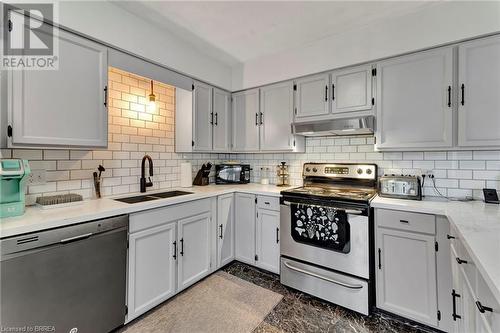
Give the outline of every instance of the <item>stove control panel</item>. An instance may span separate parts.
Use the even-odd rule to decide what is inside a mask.
[[[310,163],[305,163],[303,167],[303,177],[309,177],[307,176],[317,177],[344,178],[367,179],[373,180],[377,178],[376,171],[376,164],[332,164]]]

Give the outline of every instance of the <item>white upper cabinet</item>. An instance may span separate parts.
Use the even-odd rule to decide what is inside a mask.
[[[260,121],[261,126],[260,135],[260,142],[261,150],[266,151],[289,150],[293,149],[294,142],[291,129],[291,125],[293,118],[293,82],[287,82],[265,87],[260,89]]]
[[[332,104],[332,114],[340,114],[346,112],[372,110],[372,69],[371,65],[356,67],[332,72],[331,98]]]
[[[299,122],[311,120],[319,116],[327,116],[329,113],[329,100],[330,96],[329,87],[329,74],[321,74],[317,75],[311,76],[296,80],[296,106],[295,121]]]
[[[377,149],[412,148],[443,148],[452,147],[453,143],[453,97],[453,48],[447,47],[418,53],[381,62],[377,66],[377,118],[376,145]]]
[[[225,91],[215,88],[213,90],[213,150],[215,151],[226,152],[230,150],[231,138],[231,94]]]
[[[464,43],[459,45],[458,88],[458,144],[463,147],[480,146],[500,146],[500,40],[500,36],[495,36]]]
[[[212,87],[201,83],[194,83],[193,102],[193,131],[194,151],[212,151],[212,127],[214,119],[214,115],[212,111]]]
[[[239,151],[259,151],[259,144],[260,117],[259,104],[259,89],[253,89],[242,92],[233,94],[233,112],[232,116],[233,124],[233,145],[232,150]]]
[[[58,30],[59,38],[58,70],[15,70],[8,72],[7,95],[8,125],[12,127],[12,135],[7,142],[10,147],[106,147],[108,138],[107,89],[107,50],[104,46],[89,40],[64,31]]]

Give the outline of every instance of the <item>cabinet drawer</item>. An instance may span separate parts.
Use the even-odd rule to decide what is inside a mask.
[[[129,221],[129,232],[131,233],[161,225],[174,221],[200,214],[204,212],[211,211],[211,203],[210,199],[200,199],[202,200],[197,200],[165,207],[157,208],[130,214]]]
[[[435,215],[415,213],[400,211],[381,209],[376,209],[376,222],[378,227],[385,227],[408,231],[418,232],[430,234],[435,234]]]
[[[272,210],[279,211],[280,209],[279,197],[263,196],[258,195],[260,196],[257,196],[257,208],[260,208]]]
[[[282,284],[303,291],[312,295],[359,312],[366,315],[368,314],[368,283],[364,280],[341,274],[314,266],[309,265],[286,258],[281,257],[281,269],[280,280]]]

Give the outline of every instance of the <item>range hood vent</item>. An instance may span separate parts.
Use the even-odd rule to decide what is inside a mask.
[[[316,122],[308,122],[294,123],[293,125],[296,134],[306,136],[343,136],[367,134],[373,134],[374,130],[374,116],[365,116],[361,117],[341,119],[335,119]]]

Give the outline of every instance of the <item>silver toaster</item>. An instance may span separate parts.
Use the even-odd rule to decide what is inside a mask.
[[[416,200],[422,200],[421,185],[421,181],[418,176],[390,175],[385,175],[379,178],[379,187],[378,191],[380,196],[385,197],[405,199]]]

